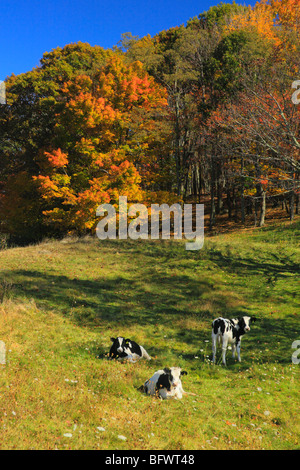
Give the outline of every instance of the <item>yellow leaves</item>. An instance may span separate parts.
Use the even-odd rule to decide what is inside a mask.
[[[58,191],[58,188],[48,176],[38,175],[40,176],[35,177],[34,175],[33,180],[37,182],[42,193],[42,197],[46,199],[49,198],[51,199]]]
[[[76,151],[80,153],[81,154],[88,156],[96,154],[95,147],[98,145],[99,139],[96,139],[83,137],[77,142],[76,142],[74,147]]]
[[[68,186],[70,182],[70,177],[66,175],[56,174],[50,176],[46,176],[40,175],[36,177],[34,175],[33,180],[37,182],[40,191],[42,195],[43,199],[50,201],[54,198],[66,198],[72,195]]]
[[[66,225],[66,218],[64,210],[56,207],[57,208],[55,208],[51,210],[47,210],[43,211],[44,216],[46,217],[46,221],[50,222],[52,224],[56,225],[61,229],[65,227]]]
[[[86,75],[78,75],[74,80],[66,82],[62,85],[62,93],[66,95],[67,96],[76,96],[80,94],[81,93],[89,93],[92,88],[93,82],[92,84],[92,79]]]
[[[248,6],[245,12],[239,13],[233,17],[231,19],[230,23],[225,27],[225,31],[230,32],[242,29],[253,29],[257,31],[261,37],[263,37],[272,41],[275,47],[284,47],[284,36],[285,38],[284,27],[289,33],[292,30],[299,31],[300,23],[300,5],[299,0],[262,0],[256,3],[254,7]]]
[[[107,172],[111,165],[116,164],[123,162],[127,158],[126,155],[125,149],[121,148],[117,148],[119,149],[112,149],[109,151],[105,153],[101,152],[98,152],[95,156],[94,162],[100,167],[105,167]]]
[[[237,30],[246,29],[253,29],[257,31],[261,37],[272,40],[276,46],[280,44],[280,40],[277,35],[274,26],[274,13],[270,4],[265,0],[261,0],[261,2],[257,2],[254,7],[248,6],[245,12],[239,13],[231,18],[230,23],[225,27],[225,31],[230,32]]]
[[[276,25],[284,25],[295,30],[298,29],[299,31],[300,23],[300,4],[298,0],[271,0],[271,6],[276,23]]]

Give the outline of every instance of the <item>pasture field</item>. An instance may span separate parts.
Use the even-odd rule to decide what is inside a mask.
[[[185,250],[184,241],[100,241],[94,238],[51,240],[37,245],[0,251],[0,340],[6,344],[6,364],[0,366],[0,449],[113,449],[144,450],[247,449],[300,449],[299,388],[300,364],[292,364],[292,343],[300,339],[299,316],[300,219],[292,224],[279,224],[260,229],[208,237],[202,250],[193,252]],[[219,350],[216,365],[211,364],[211,321],[221,315],[230,318],[240,315],[254,315],[260,319],[242,340],[241,363],[235,362],[228,350],[227,367],[221,366]],[[179,365],[189,373],[182,379],[184,389],[197,395],[187,395],[181,400],[164,401],[143,395],[138,388],[156,369]],[[144,346],[153,359],[133,364],[107,360],[111,335],[130,337]]]

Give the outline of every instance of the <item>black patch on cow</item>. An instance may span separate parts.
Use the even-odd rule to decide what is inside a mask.
[[[238,326],[241,332],[242,330],[244,335],[245,332],[245,330],[246,324],[244,318],[242,317],[243,318],[239,318],[238,322]]]
[[[136,354],[140,356],[142,356],[142,351],[139,345],[135,342],[129,339],[126,339],[125,341],[126,347],[130,349],[131,352]]]
[[[164,374],[161,374],[158,379],[156,385],[156,390],[158,390],[158,391],[163,388],[166,388],[169,392],[171,389],[170,382],[172,381],[172,377],[170,369],[166,369],[165,367],[164,372]]]
[[[219,318],[213,322],[214,335],[218,333],[218,329],[220,328],[222,334],[224,334],[225,330],[225,321],[223,319]]]

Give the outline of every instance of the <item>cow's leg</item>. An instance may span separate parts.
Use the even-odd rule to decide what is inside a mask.
[[[236,345],[234,342],[232,345],[232,355],[233,359],[235,359],[236,353]]]
[[[217,340],[217,336],[213,331],[212,333],[212,352],[213,356],[212,358],[212,362],[215,363],[216,357]]]
[[[228,342],[228,338],[224,335],[223,334],[222,343],[222,361],[225,366],[226,366],[226,353]]]
[[[241,358],[240,354],[241,348],[241,338],[240,338],[237,343],[236,350],[237,348],[237,351],[238,361],[241,362]]]

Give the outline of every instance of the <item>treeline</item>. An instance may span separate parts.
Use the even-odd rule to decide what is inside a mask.
[[[7,104],[0,107],[0,231],[19,241],[29,241],[48,235],[59,236],[74,232],[81,234],[94,230],[97,223],[96,208],[103,202],[117,203],[119,195],[126,195],[129,202],[168,203],[183,201],[203,202],[203,196],[210,197],[210,229],[216,224],[216,214],[226,211],[228,216],[243,221],[251,212],[255,224],[263,225],[267,207],[284,204],[292,220],[299,208],[300,139],[297,82],[300,78],[299,61],[300,6],[298,0],[262,0],[253,7],[222,3],[190,20],[184,25],[141,38],[126,33],[112,51],[82,43],[71,44],[44,54],[38,67],[27,73],[6,78]]]

